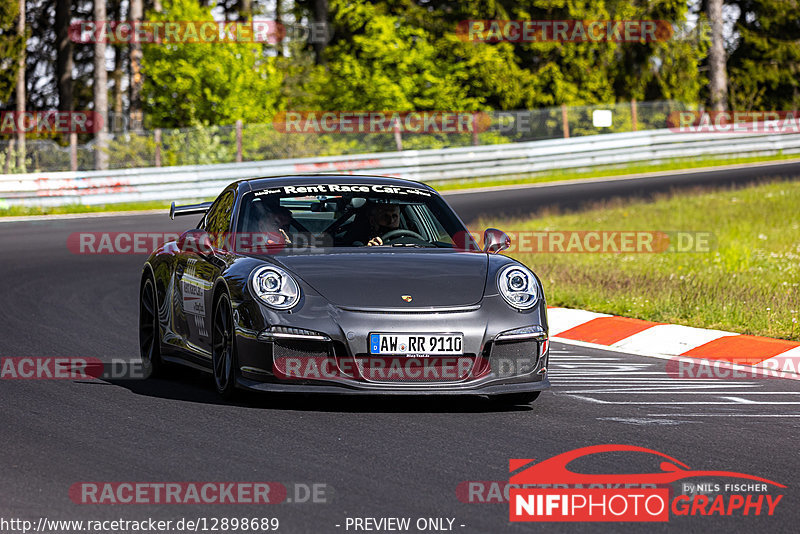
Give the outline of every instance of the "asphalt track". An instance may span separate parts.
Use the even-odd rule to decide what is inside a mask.
[[[510,218],[527,216],[544,209],[553,209],[561,211],[574,211],[597,202],[617,198],[639,197],[647,199],[659,194],[700,187],[740,186],[764,180],[770,180],[800,176],[800,161],[787,163],[763,164],[753,167],[724,168],[618,179],[605,178],[577,183],[562,183],[556,182],[537,184],[533,187],[521,189],[517,187],[488,191],[450,193],[445,197],[467,223],[483,216],[495,218],[499,214]]]
[[[291,396],[246,396],[232,404],[218,399],[207,376],[189,369],[165,380],[56,381],[52,380],[0,380],[0,519],[159,519],[245,517],[278,517],[281,532],[345,532],[346,518],[376,517],[451,517],[456,532],[531,532],[539,525],[508,523],[508,504],[463,502],[455,491],[463,481],[507,481],[509,458],[545,459],[579,447],[610,443],[639,445],[661,451],[697,469],[738,471],[771,479],[788,486],[774,516],[722,517],[672,517],[669,523],[625,525],[626,530],[657,532],[671,530],[706,532],[795,531],[799,520],[797,445],[800,434],[800,382],[787,380],[677,380],[664,373],[664,360],[553,343],[551,373],[554,387],[530,407],[500,409],[481,399],[298,398]],[[87,231],[181,231],[188,221],[152,215],[0,223],[2,306],[0,313],[0,356],[75,356],[137,360],[137,285],[142,255],[75,255],[65,247],[70,233]],[[284,503],[272,505],[77,505],[69,498],[69,486],[83,481],[275,481],[293,489],[323,483],[326,503]],[[737,172],[705,173],[653,180],[651,185],[635,182],[564,186],[447,197],[467,221],[484,212],[516,214],[545,205],[580,206],[580,202],[624,194],[625,188],[646,195],[678,185],[744,182]],[[652,458],[605,458],[585,466],[591,472],[657,472]],[[619,531],[623,525],[554,523],[546,527],[555,532]],[[750,177],[800,175],[800,165],[750,172]]]

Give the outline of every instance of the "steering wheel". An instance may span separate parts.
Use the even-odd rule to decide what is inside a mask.
[[[411,230],[405,229],[396,229],[388,232],[380,236],[382,241],[384,242],[400,237],[411,237],[422,240],[422,241],[426,241],[424,237],[418,233]]]

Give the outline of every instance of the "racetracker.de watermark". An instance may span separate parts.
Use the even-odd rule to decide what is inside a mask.
[[[67,247],[73,254],[90,255],[148,254],[165,244],[180,252],[207,254],[217,251],[232,251],[241,253],[264,254],[276,254],[288,248],[295,250],[313,250],[333,246],[332,236],[324,235],[299,234],[291,238],[284,232],[257,232],[247,233],[243,232],[207,233],[198,231],[193,233],[181,234],[170,232],[74,232],[67,237]]]
[[[232,42],[277,44],[288,41],[301,41],[313,43],[327,43],[330,39],[330,26],[325,22],[311,23],[307,26],[296,24],[287,24],[267,19],[254,19],[250,21],[216,21],[210,20],[188,21],[92,21],[85,20],[74,21],[70,24],[69,33],[71,41],[84,44],[99,43],[120,44],[137,43],[176,44],[209,43],[228,43]]]
[[[517,488],[573,488],[610,489],[621,487],[617,484],[512,484],[507,481],[482,481],[473,480],[460,482],[456,488],[456,496],[460,502],[472,504],[496,504],[509,502],[511,490]],[[670,486],[644,483],[644,484],[633,483],[621,485],[624,489],[664,487],[669,491]]]
[[[3,357],[0,363],[0,379],[5,380],[69,380],[97,378],[102,374],[103,362],[97,358],[77,357]]]
[[[333,495],[333,488],[326,483],[316,482],[294,482],[286,483],[270,481],[241,482],[221,481],[189,481],[145,482],[141,481],[111,482],[84,481],[73,484],[69,487],[68,493],[70,500],[76,504],[89,505],[178,505],[243,504],[266,505],[291,503],[292,504],[326,504],[331,502]]]
[[[466,20],[458,23],[455,33],[461,40],[475,42],[499,42],[503,41],[516,43],[531,42],[586,43],[615,42],[630,43],[653,42],[665,42],[673,36],[673,27],[670,22],[662,20]]]
[[[503,252],[549,253],[704,253],[712,251],[716,246],[716,237],[712,232],[696,231],[658,231],[644,230],[638,231],[600,230],[545,230],[539,231],[511,231],[506,233],[510,238],[510,246]],[[483,245],[481,233],[472,233],[472,238]]]
[[[81,134],[96,133],[102,129],[104,123],[102,115],[91,111],[61,111],[52,110],[48,111],[0,111],[0,134],[13,134],[17,133],[32,134],[45,134],[76,133]]]
[[[28,356],[26,357],[4,357],[0,359],[0,380],[90,380],[94,379],[111,380],[126,380],[145,379],[148,375],[140,359],[130,360],[118,358],[112,358],[104,361],[98,358],[90,357],[63,357],[41,356]]]
[[[276,254],[289,249],[295,252],[311,252],[334,246],[333,237],[326,233],[317,234],[305,233],[289,235],[284,232],[226,232],[217,234],[197,231],[183,234],[171,232],[74,232],[67,237],[67,248],[74,254],[89,255],[148,254],[165,244],[177,251],[207,254],[217,250],[254,254]],[[716,249],[716,236],[712,232],[696,231],[661,231],[575,230],[557,231],[553,230],[541,231],[509,231],[510,245],[505,252],[553,253],[706,253]],[[477,252],[482,248],[482,234],[475,232],[459,232],[453,238],[453,249]]]
[[[482,112],[452,111],[282,111],[276,114],[273,120],[273,125],[277,132],[295,134],[343,134],[366,133],[379,134],[396,132],[410,134],[460,134],[485,132],[491,127],[492,119],[488,113]]]
[[[667,361],[665,371],[670,378],[682,380],[689,379],[712,379],[733,380],[740,379],[744,380],[763,379],[800,379],[800,357],[792,356],[778,356],[765,360],[761,358],[737,358],[733,361],[713,359],[684,357],[678,356]]]
[[[275,357],[273,371],[276,377],[285,380],[343,380],[364,379],[373,381],[442,382],[460,381],[468,379],[477,379],[489,374],[490,368],[489,361],[481,357],[455,356],[440,357],[434,356],[419,357],[405,356],[360,356],[344,358],[317,356],[299,357]],[[527,373],[533,371],[537,360],[534,356],[523,371]],[[519,369],[512,361],[506,369]]]
[[[743,133],[796,134],[800,133],[800,112],[796,111],[674,111],[667,117],[667,125],[670,130],[677,133],[713,133],[730,134]]]

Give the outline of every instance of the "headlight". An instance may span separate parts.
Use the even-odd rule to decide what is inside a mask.
[[[294,307],[298,302],[300,298],[300,290],[296,281],[285,271],[277,267],[269,266],[265,266],[257,269],[253,272],[251,280],[251,285],[254,295],[261,299],[264,303],[273,308],[283,310]]]
[[[509,305],[517,309],[524,310],[529,309],[535,305],[538,297],[538,288],[535,277],[527,268],[516,265],[510,265],[501,269],[498,275],[498,286],[500,293]]]

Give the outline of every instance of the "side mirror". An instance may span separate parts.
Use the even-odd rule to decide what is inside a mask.
[[[493,228],[489,228],[485,230],[483,239],[484,243],[484,252],[491,253],[498,253],[509,248],[511,244],[511,240],[509,236],[500,230]]]
[[[211,237],[207,232],[197,229],[193,229],[183,233],[179,238],[177,243],[178,247],[182,252],[197,253],[203,255],[213,255],[214,249]]]

